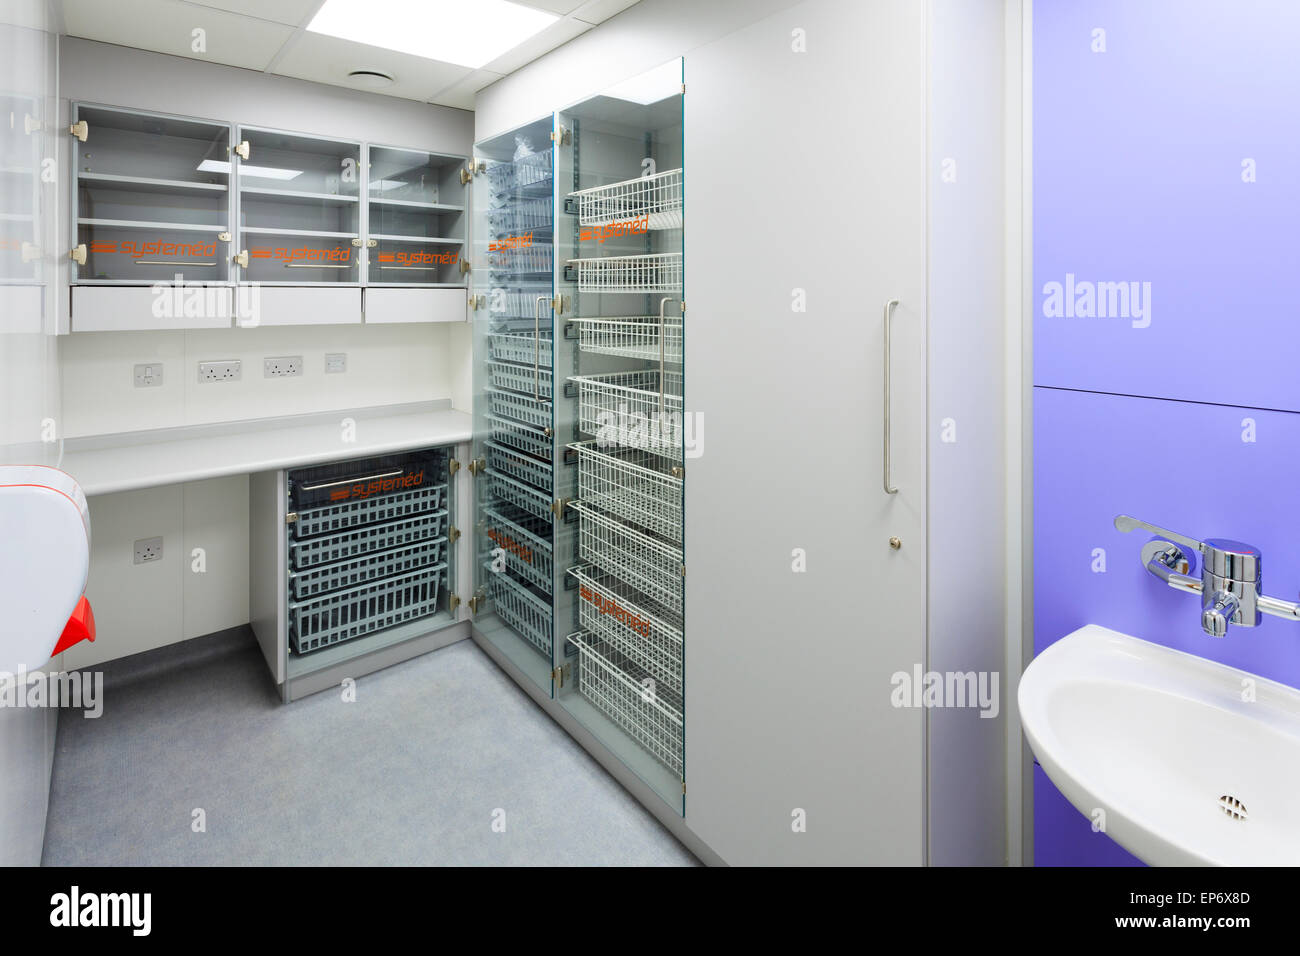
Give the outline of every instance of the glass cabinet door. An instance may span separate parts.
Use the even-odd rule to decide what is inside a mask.
[[[33,285],[40,282],[41,252],[43,237],[40,189],[41,132],[44,128],[45,109],[41,99],[27,95],[0,94],[0,115],[13,117],[15,121],[0,126],[0,284],[20,284]]]
[[[464,286],[461,268],[467,225],[466,199],[468,192],[461,175],[466,166],[466,158],[392,147],[372,146],[368,147],[367,211],[368,285]]]
[[[76,195],[74,204],[76,231],[72,282],[82,284],[100,283],[135,284],[171,281],[179,274],[187,282],[224,282],[229,280],[231,184],[230,126],[165,115],[74,103],[72,117],[78,136],[73,142],[76,160]]]
[[[305,285],[358,284],[361,280],[361,156],[359,143],[240,126],[238,146],[238,231],[240,279],[262,283]]]
[[[680,59],[557,114],[557,179],[560,214],[556,229],[556,290],[564,306],[558,321],[556,380],[567,383],[556,403],[558,496],[568,499],[561,540],[563,586],[557,585],[557,637],[563,672],[556,696],[570,712],[679,812],[684,812],[684,501],[685,437],[692,432],[684,415],[682,65]]]
[[[477,145],[475,149],[471,281],[473,316],[475,507],[475,586],[474,627],[543,690],[553,693],[555,630],[554,600],[557,562],[554,448],[556,395],[553,370],[552,295],[554,180],[552,170],[551,117]]]

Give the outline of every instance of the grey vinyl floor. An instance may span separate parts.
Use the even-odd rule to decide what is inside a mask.
[[[357,680],[355,702],[345,702],[340,691],[326,691],[284,706],[280,703],[250,631],[243,630],[174,645],[105,666],[104,713],[96,720],[66,709],[60,715],[43,862],[47,865],[697,865],[696,859],[475,646],[467,640]]]

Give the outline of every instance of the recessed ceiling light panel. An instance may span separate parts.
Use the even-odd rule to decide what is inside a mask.
[[[502,0],[327,0],[306,29],[311,32],[336,37],[416,56],[474,68],[480,67],[540,32],[559,18],[554,14]]]

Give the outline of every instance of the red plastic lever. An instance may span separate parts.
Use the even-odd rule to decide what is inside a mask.
[[[83,596],[74,610],[65,627],[51,655],[53,657],[83,640],[94,642],[95,638],[95,623],[92,609],[87,599]]]

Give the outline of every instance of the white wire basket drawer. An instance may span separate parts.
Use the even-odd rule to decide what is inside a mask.
[[[289,543],[289,558],[291,568],[296,571],[350,558],[371,552],[404,546],[437,538],[445,534],[447,510],[440,510],[435,512],[427,512],[394,521],[347,530],[333,534]]]
[[[569,263],[577,266],[579,291],[586,292],[680,293],[682,285],[682,252],[616,256],[572,259]]]
[[[521,425],[517,423],[491,415],[487,415],[492,440],[497,443],[545,460],[550,460],[553,453],[553,444],[552,440],[544,431]]]
[[[542,229],[548,232],[553,224],[553,204],[549,196],[530,199],[521,199],[489,210],[488,219],[491,230],[498,235],[515,234],[533,230]]]
[[[488,334],[490,356],[493,360],[526,364],[531,367],[535,360],[544,368],[552,366],[552,342],[549,335],[535,336],[531,331],[521,332],[495,331]]]
[[[579,650],[577,686],[580,693],[648,752],[676,774],[683,771],[683,711],[680,697],[661,685],[646,682],[647,675],[614,646],[594,635],[578,632],[567,637]]]
[[[446,565],[440,564],[403,575],[328,594],[303,602],[290,602],[288,610],[291,642],[296,652],[302,654],[382,630],[435,613]]]
[[[627,220],[646,219],[646,228],[656,230],[682,227],[683,193],[683,170],[679,168],[647,177],[642,177],[578,191],[571,194],[579,200],[579,225],[601,226]]]
[[[552,370],[538,365],[535,370],[533,365],[520,365],[506,362],[486,361],[490,387],[526,393],[532,396],[535,391],[544,399],[552,398]]]
[[[488,440],[484,445],[484,457],[488,468],[495,472],[517,479],[540,489],[548,489],[552,487],[552,463],[548,460],[544,461]]]
[[[664,389],[661,415],[660,396],[661,375],[656,369],[569,377],[579,385],[578,406],[578,426],[580,431],[596,438],[602,446],[621,446],[638,448],[677,458],[683,456],[682,401],[682,375],[681,371],[665,370],[662,381]]]
[[[291,572],[289,579],[290,594],[295,599],[301,600],[339,589],[354,587],[377,579],[405,573],[439,563],[443,560],[447,540],[445,536],[408,546],[366,555],[317,567],[301,572]]]
[[[502,557],[504,563],[500,566],[548,594],[553,592],[553,552],[550,540],[551,526],[549,522],[506,505],[495,507],[484,507],[484,533],[493,552],[492,558]],[[502,554],[495,554],[498,548]]]
[[[489,268],[496,272],[502,272],[512,274],[548,273],[554,269],[553,247],[548,243],[536,243],[531,245],[489,252],[488,260]]]
[[[550,601],[533,593],[521,582],[514,580],[508,573],[494,574],[488,571],[488,590],[493,602],[493,608],[501,620],[509,626],[550,661],[552,653],[552,614]]]
[[[521,157],[514,162],[515,174],[514,185],[518,188],[525,188],[539,185],[550,181],[552,177],[553,158],[551,149],[546,150]]]
[[[578,582],[578,621],[583,629],[608,641],[622,652],[639,668],[653,677],[657,683],[680,695],[683,689],[683,627],[681,618],[647,601],[637,592],[597,569],[582,566],[568,569],[568,574]]]
[[[684,565],[682,549],[627,525],[582,501],[574,501],[569,505],[579,513],[578,553],[580,561],[595,565],[618,580],[677,615],[683,613],[682,574]]]
[[[489,469],[484,474],[486,500],[495,500],[507,502],[537,517],[551,519],[552,500],[548,491],[541,490]]]
[[[634,524],[676,543],[682,541],[682,515],[683,481],[679,468],[669,459],[641,449],[632,448],[602,447],[596,440],[568,444],[578,456],[578,496],[580,500],[618,518]]]
[[[538,282],[520,282],[522,289],[494,290],[489,297],[489,307],[494,315],[524,319],[535,320],[537,315],[537,300],[539,296],[548,299],[552,298],[551,285],[549,280],[544,283]],[[528,332],[531,336],[531,325]]]
[[[531,394],[525,395],[489,387],[485,389],[488,395],[490,414],[519,422],[542,429],[550,429],[552,422],[552,404],[547,401],[537,401]]]
[[[447,486],[443,484],[428,485],[397,493],[349,500],[296,511],[297,517],[291,526],[292,536],[299,539],[340,530],[364,524],[387,521],[407,515],[439,509],[443,502]]]
[[[656,361],[660,358],[660,325],[658,316],[628,316],[624,317],[576,317],[568,320],[578,329],[578,348],[585,352]],[[678,364],[682,363],[683,347],[683,324],[680,313],[665,320],[663,330],[663,358],[668,362]],[[530,351],[528,361],[532,360]]]

